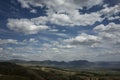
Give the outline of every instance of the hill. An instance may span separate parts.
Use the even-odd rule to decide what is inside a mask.
[[[7,62],[0,62],[0,80],[45,80],[43,79],[34,72],[32,70],[25,68],[27,67],[22,67],[22,66]]]
[[[53,61],[49,60],[41,61],[31,61],[17,60],[9,60],[6,62],[11,62],[21,64],[37,65],[40,66],[49,66],[63,68],[73,68],[74,70],[74,68],[78,69],[81,68],[79,69],[84,68],[103,68],[101,69],[106,68],[106,69],[110,68],[115,69],[119,69],[120,67],[120,62],[119,61],[117,62],[118,61],[114,62],[116,61],[106,62],[101,61],[97,62],[92,62],[85,60],[76,60],[67,62],[63,61]]]
[[[14,63],[8,62],[0,62],[0,80],[120,80],[120,73],[118,70],[117,72],[115,71],[101,70],[97,71],[99,70],[84,70],[82,69],[81,71],[77,71],[72,69],[73,70],[69,69],[63,69],[55,67],[51,67],[39,66],[24,66],[18,65]]]

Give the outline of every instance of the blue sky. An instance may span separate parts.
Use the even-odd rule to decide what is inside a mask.
[[[120,0],[0,0],[0,60],[13,59],[35,60],[51,60],[64,61],[79,60],[100,61],[120,61],[120,49],[119,51],[120,45]]]

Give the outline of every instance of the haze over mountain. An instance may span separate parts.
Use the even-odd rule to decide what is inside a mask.
[[[113,61],[109,62],[111,61],[107,62],[102,61],[96,62],[92,62],[85,60],[76,60],[67,62],[63,61],[52,61],[48,60],[42,61],[32,61],[18,60],[4,60],[0,62],[8,62],[24,65],[39,66],[40,66],[55,67],[69,69],[108,69],[119,70],[120,66],[120,61]]]

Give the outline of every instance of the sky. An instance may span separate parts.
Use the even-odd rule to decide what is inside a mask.
[[[120,61],[120,0],[0,0],[0,60],[18,59],[25,60],[32,60],[41,61],[45,60],[62,61],[83,60],[96,61]]]

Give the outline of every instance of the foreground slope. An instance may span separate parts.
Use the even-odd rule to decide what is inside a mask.
[[[36,66],[25,66],[25,67],[23,66],[8,62],[0,62],[0,80],[120,80],[120,73],[119,71],[115,72],[117,71],[110,71],[106,70],[108,71],[103,70],[97,71],[99,70],[82,70],[78,71],[74,70],[63,69],[54,67]]]
[[[11,63],[7,62],[0,62],[0,80],[44,80],[44,79],[40,77],[42,76],[37,75],[35,72],[30,69],[28,69],[24,67]]]

